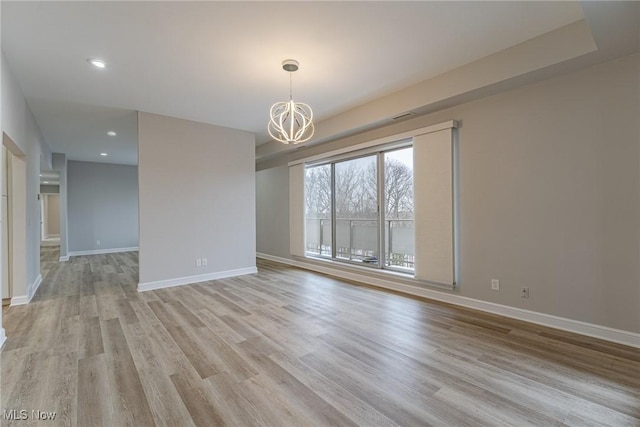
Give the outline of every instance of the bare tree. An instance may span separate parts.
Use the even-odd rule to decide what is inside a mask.
[[[405,164],[395,159],[386,158],[384,163],[385,191],[385,211],[387,219],[408,219],[413,217],[413,172],[411,168]],[[378,177],[377,176],[377,168],[373,165],[368,168],[366,180],[368,191],[374,197],[376,197]]]
[[[393,159],[385,159],[385,187],[386,213],[389,219],[404,219],[411,218],[413,214],[413,173],[412,169],[400,161]]]
[[[377,167],[375,162],[366,162],[349,161],[336,164],[335,171],[335,187],[336,191],[335,200],[337,218],[344,218],[373,219],[377,217]],[[413,214],[413,172],[410,167],[395,159],[385,159],[385,211],[388,219],[404,219],[411,218]],[[305,181],[306,206],[307,214],[319,218],[331,218],[331,169],[330,164],[307,169]]]
[[[329,164],[311,168],[306,170],[305,182],[306,212],[307,216],[314,216],[318,218],[327,219],[331,217],[331,169]]]
[[[337,215],[344,218],[363,219],[375,219],[377,216],[377,207],[378,207],[376,186],[375,181],[372,186],[370,178],[371,173],[375,174],[376,167],[375,158],[364,158],[355,161],[351,161],[336,165],[336,199]]]

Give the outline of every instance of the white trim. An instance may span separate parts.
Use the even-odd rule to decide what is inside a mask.
[[[29,303],[37,291],[43,280],[43,279],[40,273],[34,282],[31,286],[29,292]]]
[[[31,301],[41,284],[43,279],[40,273],[35,280],[28,288],[28,294],[26,295],[14,297],[11,298],[10,306],[15,306],[28,304]]]
[[[415,286],[402,284],[389,280],[384,280],[370,277],[362,274],[346,272],[329,266],[323,266],[261,253],[256,253],[257,257],[305,269],[319,272],[380,287],[473,309],[562,330],[609,341],[633,347],[640,348],[640,334],[632,332],[542,313],[470,298],[449,293]]]
[[[59,258],[59,262],[64,262],[69,261],[69,256],[62,256]]]
[[[46,238],[44,240],[53,238],[56,239],[54,238],[59,238],[60,236],[60,234],[47,234]]]
[[[288,163],[288,166],[292,166],[298,164],[311,162],[336,156],[342,154],[360,150],[401,140],[411,138],[416,136],[439,131],[444,129],[457,128],[459,124],[454,120],[450,120],[445,122],[393,135],[338,149],[305,158],[292,161]]]
[[[4,345],[5,341],[6,343],[6,338],[5,329],[0,327],[0,351]]]
[[[138,283],[138,291],[142,292],[159,289],[208,281],[237,276],[257,273],[257,267],[248,267],[237,269],[217,272],[199,275],[189,276],[171,279],[157,281],[144,283]]]
[[[28,304],[30,300],[27,294],[22,296],[15,296],[11,298],[10,306],[16,306]]]
[[[397,150],[412,147],[414,143],[414,137],[409,137],[411,138],[397,139],[389,143],[385,143],[354,151],[349,151],[335,156],[325,157],[324,156],[316,161],[307,161],[301,166],[311,166],[324,165],[365,156],[376,155],[382,151],[384,152]]]
[[[115,253],[128,252],[137,251],[140,249],[137,247],[126,247],[128,248],[123,248],[101,249],[97,250],[77,251],[69,252],[68,256],[78,256],[93,255],[104,254]]]

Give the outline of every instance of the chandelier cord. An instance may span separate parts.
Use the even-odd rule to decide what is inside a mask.
[[[292,72],[289,72],[290,80],[290,102],[292,99]]]

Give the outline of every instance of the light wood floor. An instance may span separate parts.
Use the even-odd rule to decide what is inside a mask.
[[[60,245],[49,245],[47,246],[41,246],[40,253],[41,253],[40,262],[40,272],[43,280],[47,278],[48,273],[59,263],[60,251]]]
[[[9,338],[2,354],[2,409],[57,411],[56,421],[39,425],[116,426],[253,426],[398,425],[485,426],[499,425],[522,426],[640,426],[640,351],[630,348],[437,303],[426,302],[347,283],[329,277],[259,260],[259,274],[143,293],[136,292],[137,254],[127,253],[75,258],[53,266],[30,305],[5,309],[3,323]],[[4,420],[3,424],[35,425]]]
[[[59,261],[59,245],[50,244],[45,244],[45,242],[41,242],[40,255],[40,269],[41,275],[44,279],[49,272]],[[2,302],[4,306],[9,305],[11,301],[11,297],[7,298],[4,298]]]

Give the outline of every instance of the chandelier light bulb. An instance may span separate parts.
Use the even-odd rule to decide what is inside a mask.
[[[313,115],[311,108],[307,104],[301,103],[297,103],[292,100],[285,102],[278,102],[271,107],[270,114],[271,118],[268,127],[268,131],[271,137],[280,142],[287,144],[296,144],[308,141],[313,136],[314,128],[312,121]]]
[[[96,68],[101,69],[102,69],[106,68],[106,64],[104,60],[96,58],[87,58],[87,62]]]
[[[273,139],[286,144],[297,144],[308,141],[314,135],[313,112],[309,105],[302,103],[297,103],[293,101],[291,85],[291,74],[290,75],[290,97],[289,101],[275,103],[270,110],[270,120],[268,126],[268,133]],[[297,61],[293,60],[285,60],[282,65],[284,70],[291,73],[297,70],[299,65]]]

